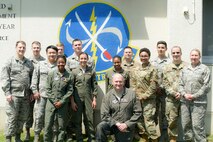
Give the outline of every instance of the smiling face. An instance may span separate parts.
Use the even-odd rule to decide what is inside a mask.
[[[124,51],[124,59],[128,60],[132,60],[132,58],[133,54],[131,49],[130,48],[126,48]]]
[[[192,50],[190,54],[191,65],[192,64],[194,66],[198,65],[200,62],[200,54],[199,50]]]
[[[87,66],[88,57],[87,54],[81,53],[83,54],[80,54],[79,59],[80,65],[83,69],[84,68]]]
[[[82,42],[80,41],[74,41],[72,46],[75,53],[78,55],[82,52]]]
[[[113,77],[112,84],[115,90],[120,92],[121,91],[123,90],[124,86],[124,79],[122,75],[118,74],[114,74]]]
[[[141,52],[139,56],[140,58],[140,60],[141,62],[147,64],[145,63],[149,63],[149,59],[150,57],[148,53],[144,51],[142,52]]]
[[[58,51],[58,55],[64,55],[64,46],[57,46]]]
[[[113,63],[115,70],[120,70],[121,68],[121,59],[120,59],[116,57],[116,58],[113,59]]]
[[[57,60],[57,63],[58,69],[61,73],[62,72],[65,70],[66,61],[63,57],[59,57]]]
[[[37,56],[41,56],[40,55],[41,48],[40,45],[34,43],[33,45],[32,43],[32,49],[33,55],[37,57]]]
[[[23,58],[26,50],[26,45],[20,42],[20,44],[19,42],[16,46],[16,53],[19,58]]]
[[[46,54],[47,54],[48,61],[51,62],[55,62],[57,57],[57,51],[51,48],[48,49]]]
[[[172,56],[173,58],[173,62],[178,63],[181,61],[181,55],[182,55],[180,47],[173,47],[171,51]]]

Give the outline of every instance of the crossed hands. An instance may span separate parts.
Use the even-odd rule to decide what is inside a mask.
[[[120,122],[116,123],[117,128],[122,132],[126,132],[127,130],[127,125],[124,123],[118,123]]]

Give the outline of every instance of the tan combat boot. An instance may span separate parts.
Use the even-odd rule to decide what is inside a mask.
[[[148,136],[146,134],[142,134],[140,139],[139,142],[149,142]]]
[[[176,137],[172,136],[171,138],[170,136],[170,142],[176,142]]]

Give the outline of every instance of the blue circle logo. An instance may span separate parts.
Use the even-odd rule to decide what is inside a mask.
[[[65,54],[68,56],[72,55],[74,51],[73,52],[72,45],[72,41],[77,38],[82,40],[83,46],[82,50],[90,55],[94,59],[96,66],[96,70],[97,74],[103,73],[107,70],[112,67],[112,57],[116,55],[123,56],[123,48],[127,46],[129,42],[129,30],[126,21],[120,12],[111,6],[107,4],[103,3],[86,3],[76,7],[69,12],[64,19],[60,29],[60,40],[65,46]]]

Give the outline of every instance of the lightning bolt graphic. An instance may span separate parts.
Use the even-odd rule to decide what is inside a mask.
[[[90,20],[92,23],[90,30],[92,33],[93,38],[96,33],[97,29],[96,21],[95,12],[95,8],[93,8],[92,13],[90,19]],[[95,63],[96,66],[97,59],[98,57],[96,55],[97,50],[96,43],[93,41],[97,39],[93,39],[92,43],[91,52],[93,52],[92,58],[94,59]]]

